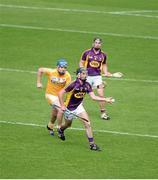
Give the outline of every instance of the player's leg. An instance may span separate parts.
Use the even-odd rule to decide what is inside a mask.
[[[88,122],[85,121],[81,119],[81,120],[83,123],[86,130],[86,132],[88,139],[89,143],[92,144],[94,143],[93,136],[93,134],[90,122],[88,115],[86,111],[84,111],[78,114],[77,115],[88,120]]]
[[[56,120],[57,118],[57,124],[58,128],[60,128],[62,124],[63,116],[63,111],[59,108],[56,107],[60,107],[60,103],[58,97],[56,97],[52,105],[54,106],[52,107],[55,107],[57,111],[57,115]]]
[[[103,97],[104,97],[104,85],[102,79],[102,77],[101,76],[98,76],[94,77],[94,87],[96,87],[97,92],[98,96]],[[99,106],[101,114],[101,118],[105,120],[109,120],[110,118],[106,112],[105,105],[106,103],[102,101],[99,101]]]
[[[51,118],[47,126],[47,128],[52,136],[53,134],[54,136],[54,132],[53,130],[56,119],[58,118],[58,126],[61,126],[62,120],[62,112],[60,113],[58,113],[58,109],[55,108],[54,104],[58,104],[56,105],[60,106],[59,102],[58,97],[50,94],[46,94],[45,96],[49,104],[51,105],[52,109],[51,114]]]
[[[62,124],[63,115],[63,111],[59,110],[58,109],[57,115],[57,119],[56,117],[57,121],[58,128],[60,128]]]
[[[50,135],[54,135],[54,131],[53,130],[56,119],[57,115],[57,110],[54,108],[52,108],[50,121],[48,123],[47,128],[49,131]]]
[[[109,120],[110,118],[106,111],[105,106],[105,102],[101,101],[100,100],[99,105],[101,114],[101,118],[105,120]],[[98,96],[103,97],[104,97],[104,88],[102,87],[103,85],[102,84],[98,86],[97,89]]]
[[[63,131],[68,128],[71,127],[72,121],[68,120],[65,119],[65,123],[63,124],[62,125],[60,129]]]
[[[80,117],[84,118],[84,119],[88,120],[88,122],[82,119],[80,119],[83,123],[86,130],[86,132],[88,140],[90,147],[91,150],[100,151],[100,149],[94,142],[93,133],[91,125],[88,114],[87,113],[82,105],[83,104],[80,104],[76,111],[76,114]]]
[[[64,131],[69,127],[71,127],[72,121],[74,117],[73,114],[69,113],[72,111],[66,110],[64,113],[64,118],[65,120],[64,125],[63,123],[59,129],[58,127],[58,136],[61,140],[65,140],[65,138]]]

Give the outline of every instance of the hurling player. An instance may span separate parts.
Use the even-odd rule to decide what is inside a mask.
[[[38,69],[37,78],[37,86],[38,88],[42,88],[42,82],[41,84],[42,76],[45,75],[46,75],[48,79],[47,85],[45,93],[45,96],[48,102],[52,107],[51,116],[50,122],[48,123],[47,128],[52,136],[53,134],[54,136],[54,132],[53,130],[56,119],[57,119],[58,127],[60,127],[62,123],[63,112],[58,109],[55,108],[55,105],[60,106],[59,100],[58,97],[58,92],[63,88],[68,85],[71,81],[71,77],[68,71],[67,70],[68,63],[67,62],[65,59],[59,59],[57,62],[57,67],[54,69],[53,69],[42,67]]]
[[[108,98],[96,96],[93,91],[91,86],[86,80],[87,76],[87,72],[86,68],[79,68],[76,73],[77,77],[75,81],[74,81],[65,88],[60,91],[58,95],[61,106],[61,110],[65,112],[64,113],[65,123],[59,128],[58,129],[58,135],[60,139],[65,140],[64,130],[71,126],[72,122],[72,121],[76,116],[80,118],[80,119],[83,123],[86,130],[86,132],[90,147],[91,150],[99,151],[100,149],[94,142],[92,129],[88,115],[84,108],[82,104],[82,102],[87,92],[93,100],[106,102],[111,103],[112,103],[112,97],[106,97]],[[66,102],[64,104],[64,94],[67,94],[66,98]]]
[[[107,56],[101,49],[102,43],[102,39],[98,38],[94,38],[92,46],[92,48],[84,51],[82,54],[79,65],[79,67],[86,67],[88,72],[88,75],[87,80],[91,85],[93,89],[97,89],[97,92],[100,97],[103,97],[104,95],[104,85],[102,79],[102,75],[108,77],[122,77],[123,74],[119,72],[113,73],[108,72],[107,63]],[[105,120],[109,120],[110,118],[106,112],[105,107],[105,102],[99,102],[100,110],[101,114],[101,118]]]

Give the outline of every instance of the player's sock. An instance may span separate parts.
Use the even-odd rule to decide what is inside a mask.
[[[88,140],[91,145],[94,141],[93,137],[89,138],[91,137],[88,137]]]
[[[52,128],[51,130],[50,126],[49,128],[47,124],[47,128],[49,131],[50,135],[54,136],[54,132]]]
[[[58,136],[60,139],[64,141],[65,139],[64,131],[62,130],[60,129],[62,128],[58,128],[57,130],[58,132]]]

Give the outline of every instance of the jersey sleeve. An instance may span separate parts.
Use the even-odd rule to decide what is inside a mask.
[[[86,61],[87,55],[87,51],[84,51],[81,56],[81,60]]]
[[[75,81],[73,82],[66,87],[65,90],[67,92],[69,92],[73,90],[75,86]]]
[[[107,58],[107,56],[104,52],[103,54],[103,64],[106,64]]]

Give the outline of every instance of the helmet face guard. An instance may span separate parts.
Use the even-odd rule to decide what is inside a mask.
[[[68,64],[66,60],[64,59],[59,59],[57,62],[57,67],[62,67],[67,68]]]
[[[87,73],[87,69],[83,67],[81,67],[76,70],[76,75],[78,75],[79,73],[83,73],[81,72]]]
[[[64,75],[66,71],[68,64],[66,60],[64,59],[59,59],[57,62],[57,66],[58,72],[60,75]]]
[[[76,74],[81,81],[85,82],[87,78],[88,73],[86,68],[82,67],[77,69]]]

